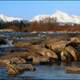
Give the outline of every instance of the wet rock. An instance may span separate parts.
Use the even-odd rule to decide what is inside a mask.
[[[78,61],[78,53],[76,49],[71,46],[66,46],[68,47],[63,48],[60,54],[61,54],[61,62],[68,65],[69,63],[69,65],[74,61]]]
[[[40,58],[38,57],[33,57],[32,65],[33,64],[39,64],[40,62]]]
[[[35,68],[30,64],[18,64],[14,66],[16,67],[16,69],[20,71],[26,70],[30,71],[34,71]]]
[[[7,65],[8,73],[9,75],[13,75],[13,76],[18,74],[26,70],[27,71],[35,71],[36,69],[30,64],[15,64],[17,65],[13,64],[9,64]]]
[[[13,64],[21,64],[26,63],[26,60],[20,57],[14,57],[10,59],[10,63]]]
[[[26,58],[28,59],[26,60],[32,60],[32,64],[39,64],[41,62],[48,62],[48,61],[50,58],[54,60],[58,58],[58,57],[55,52],[50,50],[50,49],[45,48],[39,45],[35,45],[33,46],[32,46],[28,49],[30,49],[29,52],[30,53],[32,54]]]
[[[45,46],[47,48],[54,51],[56,49],[61,49],[65,47],[70,41],[63,41],[65,40],[56,41],[56,43],[53,39],[53,41],[46,43]]]
[[[26,60],[24,58],[18,57],[11,57],[13,58],[1,59],[0,60],[0,65],[4,65],[11,64],[21,64],[26,63]]]
[[[70,65],[73,59],[72,55],[66,50],[64,48],[61,52],[61,64],[66,65]]]
[[[47,57],[43,57],[37,56],[39,57],[33,57],[33,61],[32,64],[40,64],[42,62],[48,62],[49,58]]]
[[[0,60],[0,65],[3,65],[10,64],[10,60],[6,59],[2,60]]]
[[[41,56],[40,58],[41,58],[40,62],[47,62],[51,61],[55,62],[56,59],[58,59],[58,57],[56,53],[55,52],[48,49],[43,48],[42,50],[38,52]]]
[[[78,59],[78,53],[76,49],[71,46],[67,46],[69,47],[65,47],[65,50],[70,53],[74,60],[75,61],[79,60]]]
[[[69,67],[65,67],[65,71],[68,73],[79,73],[80,75],[80,67],[72,66],[67,66]]]
[[[9,75],[15,75],[19,73],[19,70],[16,69],[13,64],[7,64],[8,74]]]

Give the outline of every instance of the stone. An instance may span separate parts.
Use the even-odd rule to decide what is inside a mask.
[[[15,75],[19,73],[19,70],[16,69],[13,64],[7,64],[8,74],[9,75]]]
[[[68,51],[72,56],[75,62],[76,61],[78,60],[78,53],[76,49],[71,46],[67,46],[66,48],[65,46],[66,51]]]
[[[80,67],[72,66],[67,66],[69,67],[65,67],[65,71],[68,73],[79,73],[80,75]]]
[[[30,64],[15,64],[17,65],[13,64],[8,64],[7,67],[9,76],[10,75],[15,75],[19,74],[24,71],[35,71],[36,69]]]
[[[20,57],[14,57],[10,59],[10,63],[13,64],[21,64],[26,63],[26,60]]]

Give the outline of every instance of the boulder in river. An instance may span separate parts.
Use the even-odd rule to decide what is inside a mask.
[[[65,66],[65,71],[68,73],[75,73],[73,74],[79,73],[80,75],[80,67],[72,66],[67,66],[66,68]]]
[[[77,61],[78,59],[78,53],[76,49],[71,46],[67,46],[66,48],[65,46],[65,50],[70,53],[70,54],[73,58],[74,61]]]
[[[17,65],[13,64],[9,64],[7,65],[8,73],[9,75],[13,75],[13,76],[18,74],[24,71],[34,71],[36,69],[30,64],[15,64]]]
[[[21,64],[26,63],[26,60],[20,57],[14,57],[10,59],[10,63],[12,64],[16,63],[14,64]]]

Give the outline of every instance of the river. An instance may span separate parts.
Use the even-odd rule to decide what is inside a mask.
[[[59,66],[55,65],[49,66],[51,65],[36,65],[35,68],[36,66],[36,71],[32,72],[33,71],[26,71],[20,74],[15,77],[9,77],[7,73],[7,69],[4,67],[0,67],[0,80],[2,79],[7,80],[7,79],[14,80],[25,80],[25,78],[32,80],[33,79],[46,79],[44,80],[48,79],[46,80],[53,79],[58,79],[56,80],[62,79],[60,80],[65,79],[73,79],[71,80],[75,79],[73,80],[78,79],[80,79],[80,74],[74,74],[66,73],[64,69],[64,66]],[[28,35],[36,34],[35,37],[39,37],[38,38],[42,36],[52,35],[53,36],[58,36],[62,35],[66,36],[64,35],[73,36],[80,35],[80,33],[26,33],[22,32],[21,34],[21,32],[15,33],[17,32],[9,33],[11,32],[6,32],[4,33],[0,33],[1,35],[5,35],[6,37],[10,38],[14,36],[28,34],[26,35],[30,34]]]
[[[6,79],[15,80],[23,80],[28,79],[32,80],[35,79],[33,80],[38,79],[45,79],[43,80],[55,79],[59,80],[66,79],[72,79],[73,80],[80,79],[80,74],[76,74],[66,73],[63,66],[59,66],[53,65],[54,66],[42,65],[36,65],[38,66],[34,66],[36,67],[36,71],[32,72],[33,71],[26,71],[20,74],[15,77],[10,77],[7,75],[7,71],[4,67],[3,70],[1,67],[0,70],[0,74],[1,78],[0,76],[1,79],[5,79],[8,80]]]

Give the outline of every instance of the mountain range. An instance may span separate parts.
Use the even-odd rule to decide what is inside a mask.
[[[71,23],[80,24],[80,16],[70,15],[64,12],[60,11],[55,11],[55,13],[51,15],[39,15],[32,18],[32,21],[38,21],[36,22],[43,21],[48,18],[51,18],[53,21],[55,18],[56,22],[57,22],[61,23],[59,22],[64,23]]]
[[[22,18],[14,17],[6,16],[2,14],[0,14],[0,21],[7,22],[11,22],[16,20],[19,21],[24,20]]]
[[[46,23],[47,19],[51,19],[53,21],[51,21],[52,23],[55,19],[56,22],[63,23],[71,23],[80,24],[80,16],[70,15],[69,14],[58,10],[59,11],[55,11],[54,14],[50,15],[39,15],[35,16],[30,20],[28,21],[33,22],[35,21],[38,22],[42,21]],[[6,16],[2,14],[0,14],[0,21],[6,22],[10,22],[15,20],[19,21],[24,20],[26,19],[16,17],[12,17]]]

